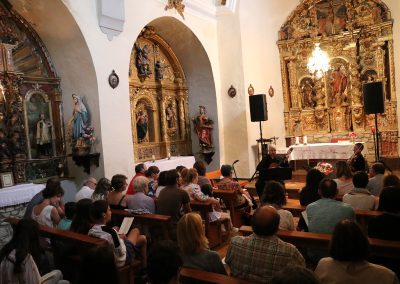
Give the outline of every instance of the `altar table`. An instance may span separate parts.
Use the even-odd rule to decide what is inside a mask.
[[[289,160],[308,160],[313,159],[322,160],[326,159],[327,160],[345,160],[351,157],[353,153],[354,144],[348,142],[346,143],[322,143],[302,145],[294,145],[290,146],[293,150],[289,156]]]
[[[167,171],[173,169],[174,169],[178,166],[181,165],[187,168],[193,168],[194,162],[195,164],[195,160],[194,156],[173,156],[169,159],[165,158],[166,159],[156,160],[155,162],[149,161],[143,163],[147,166],[148,169],[150,166],[156,166],[158,167],[160,171]]]
[[[26,203],[30,201],[34,195],[35,195],[39,192],[44,189],[45,185],[43,184],[36,184],[31,183],[27,184],[20,184],[13,186],[0,189],[0,208],[8,206],[16,205]]]

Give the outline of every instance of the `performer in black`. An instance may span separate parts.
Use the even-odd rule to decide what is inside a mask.
[[[353,172],[362,171],[366,171],[366,163],[365,159],[361,153],[364,148],[363,144],[361,143],[356,143],[354,146],[354,150],[353,148],[354,153],[348,160],[347,162]]]
[[[257,181],[256,184],[256,190],[259,197],[261,198],[265,185],[265,184],[269,179],[266,174],[268,169],[280,167],[289,167],[288,158],[288,153],[283,160],[282,158],[276,156],[276,148],[270,144],[269,148],[268,155],[265,156],[257,166],[256,170],[259,172],[259,176]]]

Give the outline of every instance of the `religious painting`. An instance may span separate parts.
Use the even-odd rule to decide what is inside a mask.
[[[349,65],[342,59],[335,58],[331,60],[331,67],[332,69],[328,72],[327,76],[329,81],[329,87],[328,91],[329,97],[329,104],[334,107],[337,106],[344,105],[348,104],[349,99],[347,94],[348,92],[349,78],[346,65]]]
[[[316,105],[316,97],[315,86],[313,81],[311,77],[306,77],[302,79],[301,80],[299,86],[301,93],[302,100],[302,104],[303,108],[314,108]]]

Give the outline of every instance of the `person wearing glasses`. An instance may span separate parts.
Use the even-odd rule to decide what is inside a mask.
[[[97,184],[97,180],[93,177],[89,177],[84,183],[83,187],[76,193],[75,197],[75,201],[77,202],[80,200],[85,198],[89,198],[90,199]]]

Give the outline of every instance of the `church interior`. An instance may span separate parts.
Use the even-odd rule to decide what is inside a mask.
[[[286,202],[282,206],[291,212],[296,224],[301,223],[304,206],[299,198],[299,190],[306,186],[306,176],[315,165],[329,178],[334,176],[337,161],[354,162],[362,151],[364,170],[380,161],[391,175],[400,175],[398,89],[400,85],[400,2],[396,0],[152,0],[141,1],[113,0],[0,0],[0,240],[0,250],[13,235],[9,218],[21,218],[33,196],[45,188],[47,179],[58,177],[64,189],[64,202],[75,201],[75,194],[93,178],[99,180],[117,175],[123,175],[131,188],[137,165],[157,166],[161,172],[183,165],[191,169],[196,160],[206,164],[207,175],[216,191],[214,196],[230,200],[216,183],[224,176],[221,165],[231,165],[231,171],[244,189],[243,197],[256,208],[265,195],[258,193],[257,177],[264,178],[262,162],[271,147],[293,170],[286,182]],[[207,221],[207,210],[213,211],[213,204],[206,208],[192,200],[192,211],[203,212],[210,246],[225,258],[229,241]],[[234,228],[245,236],[253,233],[249,223],[234,215],[237,210],[233,201],[225,202]],[[372,251],[379,251],[378,256],[392,255],[400,250],[400,239],[393,239],[389,251],[380,242],[370,242]],[[354,210],[365,233],[369,217]],[[279,231],[278,236],[289,243],[294,237]],[[331,237],[322,236],[317,243],[326,245]],[[246,283],[259,283],[264,279],[248,278]],[[194,271],[183,272],[189,283]],[[400,272],[398,256],[395,269],[389,266],[396,274]],[[326,162],[332,168],[322,169]]]

